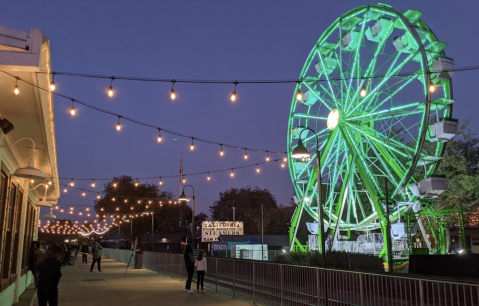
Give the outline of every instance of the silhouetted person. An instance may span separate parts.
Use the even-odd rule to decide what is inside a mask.
[[[195,292],[191,290],[191,285],[192,279],[194,272],[194,259],[192,246],[189,244],[187,244],[184,250],[184,259],[188,277],[186,282],[185,291],[189,293]]]
[[[36,290],[38,286],[37,268],[38,261],[36,252],[37,254],[38,245],[37,241],[32,241],[29,253],[28,265],[29,271],[31,271],[33,275],[35,287]]]
[[[90,272],[93,272],[93,270],[95,263],[98,263],[98,271],[101,272],[102,272],[101,267],[101,252],[102,248],[100,244],[98,242],[95,244],[95,248],[92,247],[93,262],[90,269]]]
[[[60,246],[54,245],[48,250],[38,264],[38,273],[39,277],[37,294],[39,303],[39,306],[46,306],[48,301],[49,306],[58,306],[58,284],[62,275],[61,272],[61,264],[60,260],[62,256],[64,250]]]
[[[89,249],[87,244],[85,243],[84,242],[81,248],[82,256],[82,263],[87,263],[87,257]]]

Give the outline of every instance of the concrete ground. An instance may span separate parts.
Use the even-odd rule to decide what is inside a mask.
[[[102,272],[98,272],[95,266],[94,272],[89,272],[91,257],[89,256],[89,264],[83,264],[78,259],[74,266],[62,266],[62,276],[59,286],[59,305],[64,306],[74,305],[89,306],[102,306],[119,305],[123,306],[134,305],[193,305],[197,306],[204,305],[220,305],[243,306],[248,305],[247,303],[228,297],[207,289],[204,294],[188,293],[184,292],[185,282],[160,275],[150,271],[129,269],[125,275],[126,264],[102,257]],[[19,303],[14,305],[29,306],[35,291],[34,286],[32,285],[21,295]]]

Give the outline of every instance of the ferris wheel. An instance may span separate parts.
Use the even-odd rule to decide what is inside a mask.
[[[439,41],[433,32],[421,19],[423,13],[415,10],[399,11],[386,4],[360,6],[337,18],[321,36],[311,51],[301,71],[292,102],[289,118],[287,139],[289,168],[298,205],[292,220],[290,231],[291,244],[300,245],[296,238],[297,227],[303,211],[318,221],[318,172],[315,154],[299,160],[292,158],[292,152],[301,142],[308,151],[313,153],[318,149],[321,154],[322,201],[325,225],[333,230],[354,230],[363,231],[382,228],[387,217],[385,203],[386,190],[384,186],[387,180],[389,197],[396,205],[389,215],[391,221],[400,219],[401,215],[412,209],[419,210],[425,199],[436,197],[445,190],[445,179],[433,177],[444,152],[446,142],[452,138],[457,130],[457,121],[451,119],[453,103],[451,78],[454,61],[445,56],[446,43]]]

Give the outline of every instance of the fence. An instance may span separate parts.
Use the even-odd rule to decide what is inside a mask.
[[[312,267],[292,266],[266,262],[211,257],[207,258],[208,270],[205,285],[212,289],[256,304],[267,305],[324,305],[327,298],[328,305],[395,306],[417,305],[422,306],[468,306],[479,305],[479,285],[455,282],[450,282],[383,274],[364,273],[351,271],[344,271]],[[186,272],[182,254],[174,254],[143,252],[143,268],[186,280]],[[104,255],[113,259],[127,263],[132,251],[110,249],[104,248]]]

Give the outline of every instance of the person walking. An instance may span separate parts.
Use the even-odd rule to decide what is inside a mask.
[[[102,248],[100,244],[97,242],[96,241],[95,248],[92,247],[93,262],[90,269],[90,272],[93,272],[93,270],[95,263],[99,263],[97,264],[98,268],[98,272],[103,272],[101,269],[101,252]]]
[[[87,244],[85,243],[84,242],[81,248],[82,256],[82,263],[87,263],[87,257],[89,249]]]
[[[204,293],[203,286],[204,281],[204,277],[207,271],[207,261],[202,250],[200,250],[196,259],[195,264],[194,264],[197,270],[197,293],[200,293],[199,287],[200,289],[200,283],[201,285],[201,293],[203,293]]]
[[[191,290],[191,284],[195,266],[194,263],[194,259],[192,246],[189,244],[187,244],[184,250],[184,259],[188,277],[186,283],[185,287],[185,291],[188,293],[192,293],[195,292]]]
[[[46,306],[48,302],[48,306],[58,306],[58,284],[62,275],[61,272],[61,258],[64,250],[59,246],[55,245],[48,249],[48,250],[38,264],[37,268],[39,277],[37,294],[38,298],[39,306]]]

